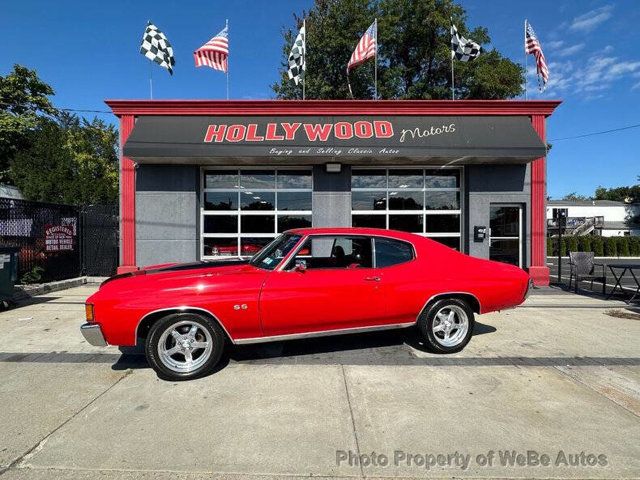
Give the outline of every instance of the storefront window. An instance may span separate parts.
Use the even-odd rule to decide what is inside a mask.
[[[366,168],[352,168],[352,226],[358,227],[387,228],[415,233],[430,237],[453,248],[460,249],[461,224],[461,168],[435,168],[429,169],[411,168],[378,169]]]
[[[225,169],[203,169],[202,192],[202,259],[236,256],[251,257],[279,233],[291,229],[311,226],[312,191],[312,174],[310,169]]]

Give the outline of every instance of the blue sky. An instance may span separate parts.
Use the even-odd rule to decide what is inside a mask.
[[[222,73],[193,66],[192,51],[220,30],[228,17],[230,25],[230,73],[231,99],[270,98],[281,56],[281,31],[293,24],[292,11],[300,12],[312,4],[310,0],[264,0],[202,1],[152,0],[97,2],[74,0],[47,1],[25,0],[19,2],[4,2],[0,19],[0,74],[7,74],[16,62],[36,69],[41,77],[56,89],[54,103],[60,107],[105,111],[104,98],[148,98],[150,63],[137,52],[146,20],[151,19],[165,32],[174,46],[177,64],[173,78],[164,70],[153,64],[154,98],[225,98],[225,81]],[[581,139],[558,141],[552,140],[640,123],[640,2],[636,0],[602,1],[524,0],[463,0],[470,28],[481,24],[489,29],[493,46],[515,61],[523,63],[523,20],[528,17],[541,41],[551,71],[549,88],[542,95],[535,90],[536,81],[533,73],[529,76],[530,98],[563,99],[563,103],[548,123],[548,137],[553,144],[548,163],[548,191],[553,198],[572,192],[590,195],[599,184],[606,187],[633,184],[640,173],[640,128]],[[115,121],[111,114],[97,114],[106,120]],[[534,67],[530,56],[529,69]]]

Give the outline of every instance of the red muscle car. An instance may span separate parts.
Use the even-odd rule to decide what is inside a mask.
[[[435,352],[448,353],[461,350],[470,340],[474,324],[474,315],[514,307],[523,302],[531,286],[527,273],[511,265],[470,257],[427,238],[397,231],[363,228],[307,228],[286,231],[246,262],[240,259],[182,264],[157,265],[107,279],[86,302],[87,322],[80,329],[90,344],[129,346],[144,344],[147,358],[160,377],[167,379],[185,379],[201,376],[211,371],[219,361],[226,344],[245,344],[415,326],[427,346]]]

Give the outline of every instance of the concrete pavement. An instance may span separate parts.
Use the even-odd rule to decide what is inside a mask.
[[[519,309],[479,316],[474,338],[462,353],[444,356],[428,353],[410,332],[388,332],[242,347],[231,350],[226,366],[212,376],[190,382],[161,382],[135,350],[123,355],[114,347],[97,348],[86,344],[77,330],[83,318],[83,301],[94,289],[86,286],[37,298],[31,305],[0,313],[0,423],[0,477],[9,479],[252,478],[342,477],[515,478],[640,478],[640,319],[611,317],[613,309],[632,313],[626,304],[556,292],[533,296]]]

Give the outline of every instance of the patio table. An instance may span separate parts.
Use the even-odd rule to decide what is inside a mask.
[[[622,279],[628,271],[636,284],[636,290],[627,301],[627,303],[631,303],[637,296],[640,296],[640,282],[635,272],[640,272],[640,264],[622,263],[607,265],[616,281],[612,290],[606,298],[607,299],[611,298],[618,289],[624,296],[626,294],[621,284]],[[619,275],[616,275],[616,271],[620,271]]]

